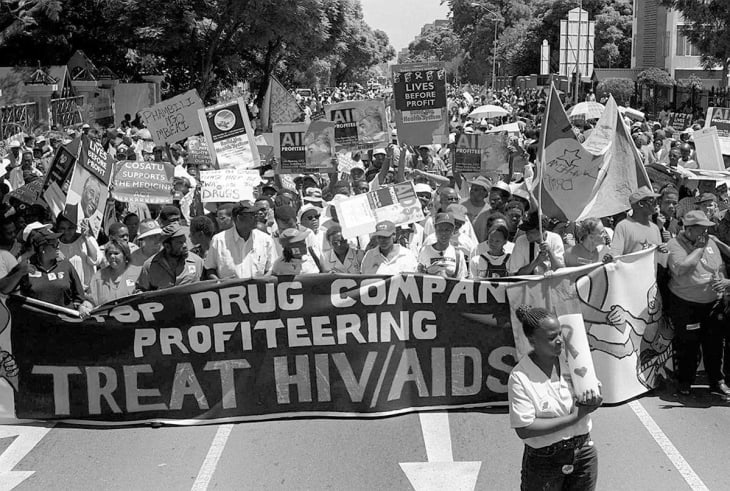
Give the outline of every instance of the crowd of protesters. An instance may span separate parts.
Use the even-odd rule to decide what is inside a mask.
[[[712,392],[728,399],[730,393],[725,381],[730,369],[730,337],[724,335],[730,287],[726,269],[730,255],[730,218],[727,185],[713,180],[689,180],[685,169],[698,168],[692,134],[704,124],[700,120],[678,132],[669,125],[666,110],[650,120],[625,119],[654,187],[641,187],[631,195],[625,212],[611,217],[589,217],[575,224],[539,213],[531,192],[547,96],[544,90],[469,91],[452,87],[449,92],[451,142],[461,133],[482,133],[508,123],[517,123],[510,152],[524,154],[528,164],[505,175],[464,175],[452,171],[450,145],[409,146],[398,142],[397,130],[392,130],[390,145],[347,153],[341,157],[350,161],[347,172],[299,175],[290,180],[275,174],[270,165],[260,169],[262,180],[253,201],[205,204],[200,201],[198,166],[188,165],[185,141],[167,148],[156,146],[141,121],[128,115],[119,127],[104,129],[85,126],[72,130],[46,132],[45,136],[20,135],[10,141],[2,166],[0,222],[0,293],[15,292],[87,315],[97,306],[137,293],[163,289],[205,280],[246,279],[268,276],[333,273],[393,275],[403,273],[427,274],[459,279],[485,280],[517,275],[549,275],[563,268],[604,262],[654,246],[668,259],[657,278],[675,334],[678,394],[690,396],[701,350]],[[97,139],[116,160],[170,160],[175,166],[174,195],[167,206],[109,201],[103,233],[95,238],[86,223],[75,223],[66,216],[52,216],[41,198],[31,202],[15,192],[45,177],[56,150],[76,137]],[[373,234],[347,238],[337,216],[337,202],[405,180],[413,180],[425,219],[405,226],[387,221],[377,222]],[[521,372],[554,366],[554,340],[547,339],[556,329],[551,314],[524,306],[519,316],[537,353]],[[349,86],[297,97],[303,108],[301,120],[313,119],[330,102],[383,96],[380,89]],[[474,120],[468,116],[480,104],[498,104],[508,112],[506,117]],[[545,432],[527,431],[536,415],[522,414],[513,423],[523,438],[547,441]],[[584,141],[592,131],[596,120],[572,119],[577,140]],[[566,413],[564,427],[577,419]],[[591,405],[599,404],[599,395],[591,394]],[[255,124],[258,110],[250,107]]]

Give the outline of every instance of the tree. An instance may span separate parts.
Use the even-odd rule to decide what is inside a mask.
[[[612,95],[617,102],[622,105],[627,105],[629,102],[635,91],[635,84],[631,79],[619,78],[607,78],[599,83],[597,87],[597,94],[599,98],[608,97],[608,95]]]
[[[450,24],[446,26],[434,26],[430,28],[415,40],[409,44],[408,51],[404,57],[398,58],[400,63],[412,62],[439,61],[445,62],[445,66],[448,77],[452,80],[457,76],[464,58],[464,52],[459,38],[453,30]]]
[[[680,11],[685,21],[682,30],[694,47],[700,51],[702,65],[707,69],[711,69],[719,65],[722,69],[721,86],[726,87],[728,80],[728,73],[730,62],[730,3],[726,0],[660,0],[660,4]]]
[[[655,67],[651,67],[644,70],[637,75],[637,82],[642,86],[649,89],[653,105],[653,112],[656,113],[656,109],[659,101],[659,88],[668,87],[675,85],[675,80],[664,70]]]
[[[0,11],[0,46],[4,45],[11,38],[21,33],[30,26],[35,25],[39,19],[46,18],[56,20],[61,10],[61,2],[58,0],[2,0],[0,4],[3,7]]]

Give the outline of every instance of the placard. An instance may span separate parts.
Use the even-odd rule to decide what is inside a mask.
[[[117,164],[117,169],[113,180],[112,197],[118,201],[154,204],[165,204],[173,202],[173,184],[174,166],[166,162],[122,161]]]
[[[196,165],[202,170],[213,169],[213,160],[206,141],[203,137],[197,136],[188,137],[187,144],[188,149],[187,161],[188,165]]]
[[[494,171],[508,172],[509,150],[508,151],[509,135],[505,132],[499,133],[477,134],[460,134],[456,140],[454,150],[454,172],[471,173],[482,173]]]
[[[412,63],[414,64],[392,65],[392,73],[395,113],[395,119],[399,142],[414,145],[440,143],[448,143],[448,113],[446,97],[446,77],[443,63]]]
[[[201,199],[203,203],[214,202],[235,202],[243,200],[254,200],[253,190],[261,181],[258,170],[221,169],[221,170],[200,171],[200,178],[202,182],[201,195]]]
[[[254,143],[254,135],[243,99],[238,99],[198,110],[198,114],[208,146],[212,151],[214,163],[220,169],[234,168],[241,169],[248,169],[260,167],[260,159],[257,147]]]
[[[676,130],[680,132],[691,126],[692,120],[692,114],[669,112],[669,126]]]
[[[388,220],[399,226],[421,221],[425,218],[412,181],[407,181],[393,185],[382,187],[376,190],[338,201],[335,204],[343,235],[347,239],[353,238],[374,232],[376,224],[381,221]]]
[[[717,128],[711,127],[695,131],[692,136],[695,144],[698,165],[700,169],[711,170],[724,171],[725,169]]]
[[[277,162],[274,170],[279,174],[295,174],[315,172],[336,172],[335,164],[334,123],[327,121],[315,121],[310,123],[274,124],[274,131],[275,155]]]
[[[705,128],[713,127],[717,128],[717,133],[719,138],[721,150],[723,155],[730,155],[730,108],[725,108],[709,107],[705,121]]]
[[[201,133],[202,129],[198,113],[204,106],[196,90],[194,89],[187,92],[165,100],[149,108],[140,110],[140,114],[145,124],[149,130],[155,143],[159,145],[176,142]]]
[[[360,101],[347,101],[329,105],[325,105],[325,113],[330,121],[335,122],[335,142],[338,149],[352,149],[371,148],[376,145],[389,143],[390,138],[384,101],[380,100],[364,100]]]

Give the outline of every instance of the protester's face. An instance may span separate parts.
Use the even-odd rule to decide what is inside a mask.
[[[53,260],[57,259],[59,250],[59,243],[58,239],[53,239],[41,245],[36,249],[39,258],[41,262],[49,262]]]
[[[595,250],[601,245],[605,244],[604,233],[605,235],[605,229],[602,224],[598,224],[598,226],[590,233],[585,237],[582,243],[587,250],[591,252]]]
[[[219,230],[223,231],[229,229],[232,225],[232,221],[231,212],[227,210],[218,210],[216,214],[216,220],[218,224]]]
[[[435,226],[435,233],[437,241],[439,245],[444,246],[448,245],[453,234],[455,229],[454,225],[447,223],[442,223]]]
[[[101,187],[90,177],[85,183],[82,193],[81,204],[83,211],[86,217],[90,217],[97,211],[101,193]]]
[[[670,166],[676,166],[681,156],[681,152],[677,149],[675,148],[670,151],[669,156],[669,160]]]
[[[663,147],[663,140],[659,139],[655,139],[657,140],[654,140],[653,145],[654,151],[656,152],[660,151]]]
[[[110,244],[105,248],[105,256],[111,268],[115,270],[122,268],[125,264],[124,256],[121,250],[117,247]]]
[[[358,167],[359,168],[355,168],[351,169],[350,174],[353,180],[358,180],[362,179],[365,173],[364,169],[362,169]]]
[[[57,227],[57,232],[61,234],[64,241],[68,242],[72,240],[75,234],[77,229],[75,225],[69,221],[65,220],[61,220]]]
[[[680,148],[680,154],[683,161],[688,161],[691,154],[691,149],[683,146],[681,147]]]
[[[446,189],[441,195],[440,199],[442,208],[445,209],[448,205],[453,204],[459,204],[459,197],[455,190],[451,189]]]
[[[431,195],[428,193],[417,193],[417,196],[421,204],[422,209],[425,213],[428,208],[429,208],[431,201]]]
[[[333,249],[336,252],[341,254],[347,251],[349,247],[349,245],[346,239],[344,239],[341,233],[337,232],[330,237],[329,241]]]
[[[187,247],[187,242],[186,237],[182,236],[178,236],[168,240],[164,242],[164,247],[166,252],[168,256],[176,258],[182,258],[186,257],[188,252]]]
[[[271,208],[269,202],[266,200],[259,200],[254,203],[258,208],[256,213],[257,221],[265,223],[268,219],[268,216]]]
[[[307,212],[302,215],[301,222],[303,226],[312,230],[316,232],[319,228],[320,213],[314,210],[312,210]]]
[[[159,251],[161,246],[161,235],[154,235],[145,238],[140,241],[142,251],[147,257]]]
[[[125,243],[129,241],[129,230],[125,227],[120,227],[116,235],[113,235],[117,238]]]
[[[236,218],[236,229],[243,231],[252,230],[256,225],[256,213],[239,213]]]
[[[662,214],[666,217],[671,218],[675,216],[676,211],[676,207],[678,203],[678,195],[674,193],[670,193],[664,195],[661,200],[660,205],[660,210]]]
[[[502,251],[504,246],[507,242],[507,238],[503,234],[503,233],[497,230],[493,230],[489,235],[487,239],[488,245],[491,253],[498,253]]]
[[[521,210],[517,208],[512,208],[506,211],[507,216],[510,221],[508,228],[511,230],[515,230],[520,223],[523,217],[523,214]]]
[[[488,191],[484,187],[477,185],[472,185],[470,189],[470,201],[477,203],[482,203],[488,195]]]
[[[699,207],[705,214],[708,218],[712,218],[717,212],[719,208],[716,202],[712,201],[708,201],[700,203]]]
[[[373,156],[373,163],[376,168],[380,169],[385,162],[386,156],[385,154],[377,154]]]
[[[646,214],[653,214],[655,209],[656,202],[655,198],[644,198],[637,203],[638,206],[637,209]]]
[[[170,214],[166,219],[162,220],[161,221],[163,227],[172,223],[179,222],[180,220],[180,215],[178,214]]]
[[[561,354],[563,342],[562,335],[561,326],[557,319],[553,317],[543,319],[540,323],[539,328],[534,331],[529,339],[537,355],[542,358],[553,358],[557,357]]]
[[[387,236],[377,236],[377,241],[378,245],[381,250],[387,250],[394,246],[395,235],[393,234]]]
[[[138,231],[139,223],[139,218],[135,216],[134,216],[125,220],[125,222],[124,222],[127,227],[128,231],[130,235],[136,235]]]
[[[489,194],[489,201],[490,207],[494,210],[499,210],[503,209],[505,203],[501,192],[497,190],[492,190]]]
[[[689,226],[685,227],[685,234],[689,240],[693,242],[703,235],[707,235],[708,231],[708,227],[700,225]]]
[[[364,194],[368,192],[369,192],[369,187],[367,183],[364,182],[360,182],[355,188],[355,194],[359,195],[360,194]]]
[[[17,229],[15,223],[9,222],[5,224],[0,229],[0,239],[3,244],[8,244],[12,243],[15,239],[17,234]]]

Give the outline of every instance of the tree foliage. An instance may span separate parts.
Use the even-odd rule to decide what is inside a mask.
[[[730,58],[730,2],[726,0],[660,0],[661,4],[680,11],[685,20],[683,32],[689,40],[701,53],[701,62],[705,68],[710,69],[718,65],[722,67],[722,85],[726,87]]]
[[[624,105],[628,104],[635,91],[635,84],[631,79],[621,78],[607,78],[599,83],[596,90],[599,98],[608,97],[608,95],[613,95],[614,99],[620,104]]]
[[[328,75],[339,81],[395,55],[384,32],[373,30],[364,22],[359,0],[149,0],[57,0],[62,6],[57,19],[48,18],[38,22],[9,42],[0,45],[0,54],[8,64],[34,65],[39,61],[45,65],[65,63],[75,50],[82,49],[97,65],[109,67],[124,79],[133,80],[146,73],[164,74],[171,94],[195,87],[204,99],[213,99],[220,88],[229,87],[242,80],[249,80],[262,98],[269,75],[276,73],[284,79],[303,79]]]
[[[640,72],[637,76],[637,82],[650,88],[675,85],[675,81],[668,72],[662,69],[654,67],[650,67]]]
[[[60,0],[0,0],[0,45],[21,33],[28,28],[37,24],[40,19],[47,18],[56,21],[61,10],[61,4]]]
[[[399,58],[399,63],[434,61],[444,61],[448,77],[453,80],[459,73],[460,67],[464,59],[464,52],[462,48],[460,40],[450,24],[443,26],[433,26],[426,30],[423,34],[409,44],[407,53]]]

